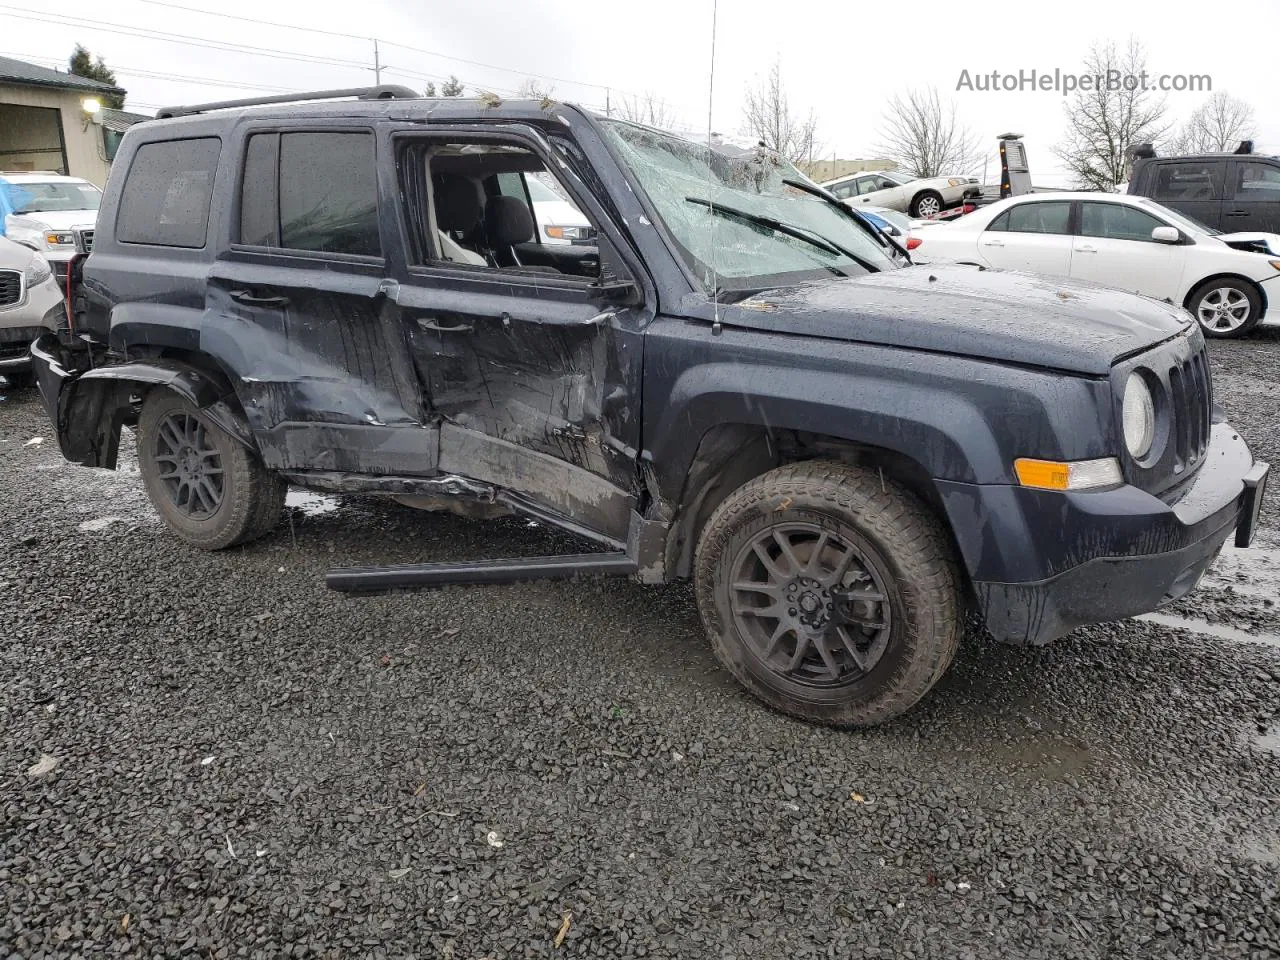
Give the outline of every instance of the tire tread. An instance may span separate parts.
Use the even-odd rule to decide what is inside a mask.
[[[779,710],[837,726],[871,725],[893,718],[915,705],[945,674],[957,651],[961,635],[960,575],[949,540],[935,515],[913,495],[874,469],[831,460],[807,460],[784,465],[749,481],[729,495],[712,514],[700,538],[695,561],[695,583],[700,613],[718,660],[753,692]],[[913,623],[900,640],[908,645],[905,670],[900,671],[890,688],[866,701],[848,703],[819,714],[766,687],[746,670],[736,669],[726,649],[725,631],[734,628],[721,623],[715,599],[718,566],[729,538],[750,512],[767,502],[782,503],[787,500],[811,502],[845,517],[884,543],[893,544],[893,561],[899,566],[914,595],[935,600],[925,606],[928,624]]]

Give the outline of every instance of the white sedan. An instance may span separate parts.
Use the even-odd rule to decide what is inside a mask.
[[[1061,193],[1008,198],[947,224],[940,224],[918,234],[921,241],[914,255],[918,261],[955,260],[993,267],[1087,280],[1181,305],[1194,315],[1208,337],[1235,337],[1245,334],[1261,321],[1270,298],[1280,293],[1280,235],[1261,233],[1223,234],[1147,198],[1099,193]]]
[[[856,208],[863,205],[893,209],[917,218],[933,217],[943,210],[957,205],[967,198],[980,196],[981,186],[975,178],[953,177],[918,178],[908,174],[894,171],[879,171],[851,175],[821,184],[849,206]]]

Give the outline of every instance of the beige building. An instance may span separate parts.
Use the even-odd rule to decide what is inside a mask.
[[[853,174],[871,171],[896,170],[898,165],[890,159],[833,159],[816,160],[811,164],[805,165],[807,175],[816,182],[821,183]]]
[[[114,143],[103,125],[103,111],[90,112],[85,109],[87,98],[100,100],[107,94],[125,92],[107,84],[0,56],[0,171],[49,171],[82,178],[100,187],[105,185]]]

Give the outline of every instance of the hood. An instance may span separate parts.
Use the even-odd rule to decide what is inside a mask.
[[[1089,283],[952,264],[916,265],[857,278],[823,281],[769,290],[721,310],[722,322],[748,328],[939,352],[1101,376],[1117,361],[1179,334],[1193,322],[1184,311],[1155,300]]]
[[[590,226],[589,222],[574,206],[567,202],[558,200],[554,201],[534,201],[533,205],[539,223],[546,225],[569,226]]]
[[[1213,238],[1221,241],[1234,249],[1250,252],[1256,252],[1275,256],[1280,255],[1280,235],[1272,233],[1252,232],[1242,232],[1229,234],[1218,234]]]
[[[28,247],[0,236],[0,269],[17,270],[25,270],[36,253]]]
[[[10,227],[21,226],[39,230],[65,231],[80,227],[93,228],[96,222],[97,210],[80,210],[44,211],[27,214],[10,214],[7,219]]]

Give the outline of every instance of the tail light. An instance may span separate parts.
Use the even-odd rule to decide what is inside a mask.
[[[909,251],[916,249],[923,243],[921,238],[912,236],[907,239],[906,248]]]

